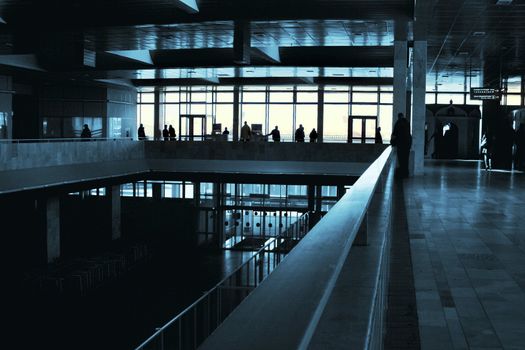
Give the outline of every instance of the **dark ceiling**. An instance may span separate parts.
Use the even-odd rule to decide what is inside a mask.
[[[515,0],[508,6],[497,5],[497,0],[417,0],[417,8],[413,0],[197,0],[199,12],[191,15],[176,5],[177,0],[8,0],[0,2],[0,16],[6,24],[0,24],[0,71],[19,77],[45,78],[51,74],[56,78],[87,80],[100,79],[132,82],[137,85],[189,82],[193,79],[207,79],[209,83],[276,78],[284,80],[288,77],[313,82],[329,79],[366,79],[371,82],[392,79],[394,28],[397,21],[409,21],[409,41],[413,40],[414,16],[421,22],[420,7],[427,11],[428,69],[427,85],[460,86],[466,78],[475,86],[482,84],[484,68],[490,67],[491,76],[485,75],[486,80],[522,73],[525,67],[525,0]],[[235,63],[234,29],[236,20],[249,20],[251,24],[251,61],[249,65]],[[272,48],[274,54],[268,54],[259,48]]]

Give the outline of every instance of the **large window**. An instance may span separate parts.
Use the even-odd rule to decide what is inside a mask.
[[[324,100],[324,142],[347,142],[348,115],[377,116],[384,135],[389,135],[391,131],[393,91],[392,86],[325,86],[320,93],[317,85],[305,85],[289,86],[278,85],[274,86],[244,86],[240,88],[239,105],[239,129],[246,121],[249,125],[261,123],[263,134],[267,134],[277,125],[281,133],[281,141],[293,141],[295,131],[302,123],[307,138],[312,129],[318,130],[318,97],[322,92]],[[186,87],[166,87],[160,96],[161,129],[164,124],[173,126],[178,136],[189,133],[189,121],[181,116],[188,114],[206,114],[206,134],[211,133],[212,123],[220,123],[223,131],[226,127],[230,131],[229,140],[233,138],[234,86],[212,86]],[[139,112],[138,122],[144,124],[146,135],[152,138],[154,123],[154,94],[151,88],[138,93]],[[194,130],[200,129],[200,125],[194,125]]]

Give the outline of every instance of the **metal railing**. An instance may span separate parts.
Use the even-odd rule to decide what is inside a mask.
[[[290,238],[302,238],[307,232],[306,218],[301,222],[297,221],[287,232],[286,236],[280,236],[268,239],[264,246],[260,249],[250,258],[191,305],[162,327],[157,329],[153,335],[137,347],[136,350],[161,350],[168,349],[172,350],[191,349],[196,349],[227,317],[276,267],[286,255],[287,250],[282,248]],[[298,233],[302,227],[302,234]]]
[[[28,139],[0,139],[0,143],[14,143],[18,144],[23,143],[45,143],[66,142],[89,142],[112,141],[122,141],[127,140],[129,141],[134,140],[130,137],[99,137],[83,138],[77,137],[75,138],[50,138]]]

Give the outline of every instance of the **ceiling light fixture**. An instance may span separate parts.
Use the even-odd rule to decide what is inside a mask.
[[[510,5],[512,4],[512,0],[497,0],[496,3],[496,5]]]
[[[483,36],[487,33],[486,32],[482,31],[475,31],[477,32],[473,32],[473,36]]]

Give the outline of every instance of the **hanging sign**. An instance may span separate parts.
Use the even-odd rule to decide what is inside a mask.
[[[500,89],[492,88],[487,88],[481,87],[479,88],[471,88],[470,93],[470,99],[473,100],[497,100],[501,99],[501,91]]]

